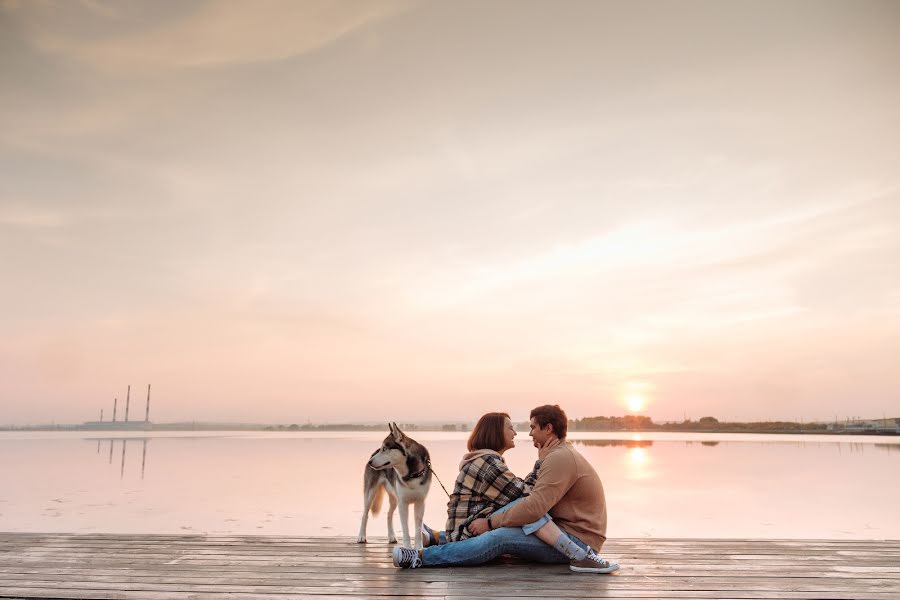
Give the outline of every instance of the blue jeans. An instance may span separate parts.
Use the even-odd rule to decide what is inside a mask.
[[[522,530],[527,534],[530,535],[534,533],[553,519],[549,514],[545,514],[534,522],[522,526]],[[519,498],[505,505],[491,514],[494,515],[499,514],[507,510],[516,503],[520,502],[524,498]],[[442,545],[448,543],[446,531],[438,532],[438,544]]]
[[[530,535],[534,533],[552,520],[549,514],[545,514],[534,522],[524,525],[520,528],[527,534]],[[514,505],[524,500],[521,497],[505,505],[492,513],[494,515],[499,514],[504,512]]]
[[[510,554],[528,561],[541,563],[564,564],[569,563],[569,558],[534,536],[525,533],[521,527],[502,527],[461,541],[427,547],[422,550],[423,566],[428,567],[475,565],[487,562],[505,554]],[[587,548],[586,544],[573,535],[569,534],[570,539],[582,548]]]

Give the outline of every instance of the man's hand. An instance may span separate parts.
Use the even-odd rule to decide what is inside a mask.
[[[471,522],[467,527],[470,532],[475,536],[480,535],[488,531],[489,531],[488,520],[485,518],[479,518]]]
[[[553,436],[546,441],[543,445],[539,447],[538,460],[544,460],[549,453],[557,446],[561,443],[558,437]]]

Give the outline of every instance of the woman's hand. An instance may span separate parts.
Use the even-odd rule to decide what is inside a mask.
[[[485,518],[479,518],[469,523],[467,527],[470,533],[476,536],[484,533],[489,531],[488,520]]]
[[[554,436],[549,439],[539,448],[538,459],[540,461],[544,460],[551,450],[560,444],[560,439]]]

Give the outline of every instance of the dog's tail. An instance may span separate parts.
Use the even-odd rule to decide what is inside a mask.
[[[385,489],[383,484],[379,484],[374,493],[374,497],[371,506],[371,512],[373,516],[377,516],[381,510],[382,504],[385,494]]]

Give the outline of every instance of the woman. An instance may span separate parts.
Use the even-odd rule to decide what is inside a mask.
[[[516,432],[507,413],[492,412],[482,416],[473,429],[467,443],[469,452],[463,456],[458,477],[448,503],[448,518],[445,530],[438,532],[423,525],[423,541],[425,546],[462,540],[474,536],[467,526],[476,519],[485,518],[527,494],[536,479],[540,461],[536,462],[535,468],[524,480],[515,476],[508,468],[502,455],[515,446]],[[553,523],[550,515],[545,515],[537,521],[523,526],[524,533],[533,534],[571,559],[578,560],[585,558],[586,551],[576,544]]]

